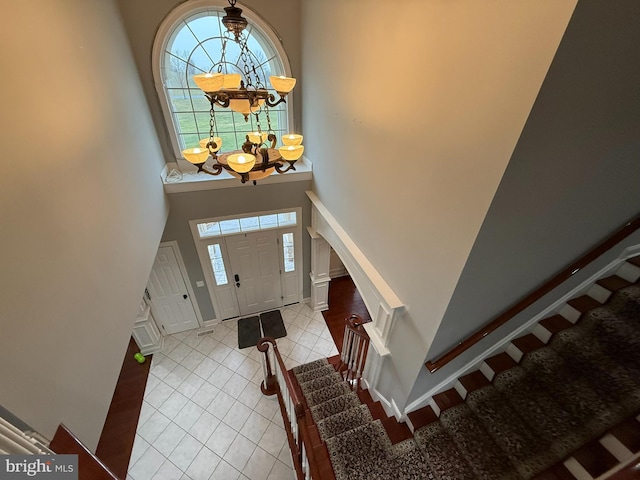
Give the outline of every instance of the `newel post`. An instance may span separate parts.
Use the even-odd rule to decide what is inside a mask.
[[[267,396],[271,396],[277,393],[277,381],[275,376],[273,373],[268,353],[270,344],[276,349],[276,345],[275,340],[269,337],[265,337],[258,340],[257,349],[264,354],[263,363],[263,371],[264,379],[260,387],[263,394]]]

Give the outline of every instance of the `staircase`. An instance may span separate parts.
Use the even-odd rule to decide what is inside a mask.
[[[475,479],[595,479],[640,452],[640,292],[638,277],[634,275],[601,279],[591,295],[575,298],[559,314],[542,320],[534,332],[514,340],[506,351],[485,360],[481,368],[460,378],[455,387],[434,396],[430,406],[409,414],[414,436],[392,419],[364,392],[355,392],[328,361],[321,360],[297,367],[293,371],[306,403],[306,415],[316,453],[324,448],[334,470],[319,478],[356,479]],[[628,261],[630,268],[640,268],[640,257]]]
[[[434,478],[407,426],[386,415],[380,402],[374,402],[367,390],[352,390],[352,383],[344,380],[342,375],[336,371],[337,364],[332,364],[326,358],[293,368],[298,388],[302,391],[305,401],[307,419],[317,460],[321,466],[321,479],[383,479],[400,478],[423,479]],[[397,475],[399,471],[404,472],[402,477]]]

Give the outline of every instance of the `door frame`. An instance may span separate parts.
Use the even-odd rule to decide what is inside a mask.
[[[198,324],[198,328],[203,328],[204,323],[195,294],[195,293],[188,275],[185,263],[181,254],[178,242],[174,240],[170,241],[162,242],[158,245],[158,248],[163,247],[170,247],[175,255],[179,269],[183,278],[189,296],[189,300],[193,307]],[[148,302],[146,295],[145,296],[145,302]]]
[[[215,288],[216,284],[206,247],[206,243],[219,243],[226,268],[230,266],[229,258],[224,238],[244,232],[237,232],[204,238],[201,238],[198,232],[198,223],[217,222],[229,219],[252,217],[256,216],[282,213],[296,211],[296,224],[272,228],[278,232],[278,239],[282,231],[293,231],[294,235],[295,255],[295,265],[298,277],[297,281],[299,302],[303,302],[303,277],[302,273],[304,258],[302,239],[302,207],[294,207],[267,211],[251,212],[247,213],[189,220],[189,224],[207,288],[216,317],[213,321],[217,323],[224,321],[220,317],[221,308],[220,308]],[[281,268],[283,268],[282,244],[278,242],[278,254]],[[238,316],[228,318],[243,318],[240,314]]]

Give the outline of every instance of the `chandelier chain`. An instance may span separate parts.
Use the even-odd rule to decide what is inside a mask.
[[[224,64],[226,64],[226,52],[227,42],[229,38],[229,34],[230,33],[226,32],[223,35],[221,45],[221,53],[220,60],[218,63],[218,73],[222,73],[223,65]]]

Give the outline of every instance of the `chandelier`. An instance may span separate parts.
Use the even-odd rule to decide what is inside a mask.
[[[282,146],[276,149],[277,137],[272,129],[269,109],[285,102],[286,95],[295,87],[296,79],[282,76],[270,76],[269,80],[273,89],[277,92],[277,96],[267,90],[253,60],[254,56],[249,50],[245,29],[249,23],[242,15],[242,10],[235,6],[237,0],[229,0],[229,7],[224,8],[226,14],[221,21],[227,29],[223,39],[220,61],[214,64],[210,72],[193,75],[194,82],[203,92],[210,105],[210,136],[199,141],[200,148],[189,148],[182,151],[184,158],[199,168],[197,173],[202,172],[212,175],[218,175],[225,171],[240,179],[242,183],[263,179],[275,172],[284,173],[295,169],[295,162],[303,155],[302,134],[287,134],[282,137]],[[215,108],[228,108],[243,115],[246,122],[252,114],[257,124],[257,130],[246,135],[246,139],[241,149],[221,154],[222,140],[216,133]],[[226,47],[228,41],[236,42],[240,50],[240,57],[243,61],[242,74],[222,72],[226,62]],[[266,119],[267,129],[263,131],[260,122],[262,116]],[[210,157],[214,161],[209,165],[204,165]]]

